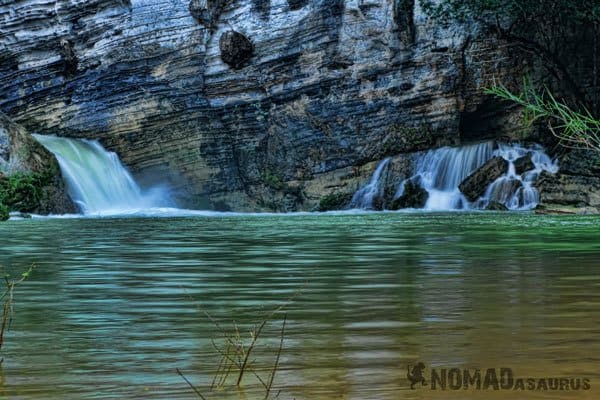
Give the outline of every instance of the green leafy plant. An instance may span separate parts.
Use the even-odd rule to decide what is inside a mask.
[[[525,126],[530,127],[539,122],[544,121],[552,133],[560,140],[560,144],[569,148],[581,148],[590,149],[600,152],[600,120],[596,119],[586,108],[581,112],[575,110],[555,98],[546,87],[540,94],[531,84],[528,79],[524,79],[523,87],[519,93],[514,93],[505,86],[501,84],[485,89],[486,93],[517,104],[523,107]]]
[[[38,207],[43,197],[43,186],[49,184],[53,176],[48,173],[17,173],[0,179],[0,203],[5,205],[10,211],[32,212]]]

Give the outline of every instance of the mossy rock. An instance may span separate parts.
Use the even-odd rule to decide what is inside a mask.
[[[270,188],[276,190],[283,190],[286,186],[282,178],[278,175],[271,171],[272,170],[266,169],[263,174],[262,179],[265,185]]]
[[[317,210],[321,212],[344,209],[348,205],[352,199],[353,194],[349,193],[332,193],[321,198]]]
[[[0,179],[0,202],[11,211],[16,211],[28,213],[33,212],[38,208],[43,198],[44,192],[43,188],[51,182],[53,178],[51,173],[17,173],[7,177],[5,176]]]

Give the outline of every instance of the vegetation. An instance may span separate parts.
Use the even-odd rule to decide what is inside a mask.
[[[444,20],[456,19],[464,21],[476,20],[497,34],[500,38],[516,45],[526,52],[534,55],[540,60],[563,91],[576,101],[595,113],[599,111],[599,96],[598,92],[600,37],[600,0],[448,0],[441,2],[430,0],[420,0],[423,8],[432,17]]]
[[[590,112],[586,110],[582,112],[575,111],[567,105],[557,100],[547,88],[540,94],[533,87],[528,80],[524,80],[523,88],[520,93],[512,93],[505,85],[500,85],[486,89],[486,93],[494,95],[498,97],[515,103],[523,107],[526,127],[532,127],[536,122],[545,121],[551,132],[560,140],[560,144],[566,147],[592,149],[600,153],[600,120],[594,118]]]
[[[352,198],[352,193],[333,193],[325,196],[321,198],[318,207],[318,211],[322,212],[327,211],[338,210],[342,209],[347,206],[350,202]]]
[[[226,328],[224,324],[219,322],[205,310],[199,309],[211,322],[221,337],[212,340],[212,344],[219,361],[210,386],[203,393],[200,388],[193,384],[178,367],[176,371],[196,395],[201,399],[206,400],[209,393],[213,393],[218,390],[224,390],[232,388],[237,390],[241,389],[244,377],[251,374],[264,388],[264,399],[267,400],[273,397],[277,398],[278,393],[273,396],[273,386],[275,377],[278,370],[281,356],[283,350],[287,319],[287,314],[283,314],[281,326],[278,332],[278,346],[270,368],[259,368],[267,371],[267,376],[260,376],[256,360],[251,356],[259,346],[260,342],[264,335],[266,326],[272,323],[295,298],[301,294],[300,289],[294,293],[292,297],[276,309],[267,314],[259,323],[253,325],[250,330],[249,337],[244,337],[241,332],[245,332],[234,320],[230,329]]]
[[[0,204],[0,222],[3,221],[5,221],[9,219],[9,210],[7,206],[1,203]]]
[[[265,185],[272,189],[277,190],[281,190],[283,189],[285,185],[283,179],[277,174],[270,169],[266,169],[263,173],[263,181]]]
[[[14,298],[14,291],[15,287],[27,279],[28,279],[34,268],[33,264],[28,270],[21,274],[20,279],[10,279],[10,274],[5,274],[4,278],[6,284],[6,288],[4,292],[0,297],[0,300],[4,300],[2,308],[2,314],[0,328],[0,352],[4,343],[4,338],[5,334],[10,328],[14,314],[13,304]],[[0,363],[4,362],[2,357]]]
[[[7,176],[0,177],[0,220],[2,220],[3,210],[27,212],[33,212],[39,206],[43,196],[43,192],[42,188],[51,182],[53,176],[49,173],[17,173],[6,177]]]

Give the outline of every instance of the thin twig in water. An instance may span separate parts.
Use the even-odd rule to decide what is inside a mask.
[[[287,318],[287,313],[284,316],[280,338],[280,343],[275,362],[273,369],[271,373],[269,381],[268,386],[266,390],[265,400],[267,400],[270,394],[272,387],[275,375],[277,371],[280,358],[283,347],[284,337]]]
[[[247,351],[242,364],[236,385],[238,387],[240,386],[248,361],[248,359],[263,329],[266,324],[267,320],[264,320],[261,324],[259,328],[254,332],[252,341]]]
[[[206,399],[199,391],[186,377],[180,370],[179,368],[176,368],[176,371],[184,380],[190,387],[202,400],[206,400]]]
[[[5,299],[2,309],[3,310],[2,317],[2,321],[0,329],[0,351],[4,342],[4,335],[6,331],[10,329],[12,323],[14,312],[13,303],[14,305],[14,291],[15,287],[27,279],[32,271],[35,267],[35,265],[31,265],[27,271],[21,274],[21,278],[18,280],[10,280],[8,275],[4,276],[7,288],[0,298],[0,299]],[[4,359],[0,359],[1,364]]]

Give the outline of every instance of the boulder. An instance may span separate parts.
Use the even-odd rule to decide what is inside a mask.
[[[254,51],[254,47],[252,43],[244,34],[231,30],[222,34],[219,43],[221,54],[221,60],[235,69],[243,67],[246,62],[250,59]]]
[[[492,202],[489,202],[485,209],[489,211],[508,211],[508,209],[504,204],[494,201],[490,201]]]
[[[429,197],[429,193],[420,185],[420,179],[415,180],[411,179],[406,181],[404,185],[404,190],[401,196],[393,200],[390,207],[391,210],[396,210],[406,208],[423,208],[425,205]]]
[[[498,178],[507,173],[509,164],[508,161],[501,157],[497,156],[491,159],[465,179],[459,186],[460,191],[464,194],[467,199],[472,202],[475,201],[484,194],[488,186]]]
[[[522,182],[518,179],[516,179],[505,177],[494,182],[491,188],[490,193],[488,193],[490,201],[505,203],[515,195],[519,189],[523,186]]]
[[[521,175],[525,172],[535,169],[535,166],[532,160],[532,156],[531,153],[528,153],[524,156],[519,158],[514,162],[515,170],[517,175]]]

